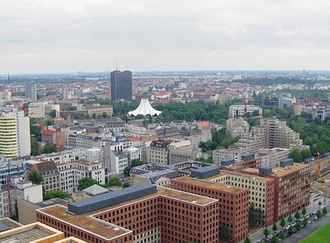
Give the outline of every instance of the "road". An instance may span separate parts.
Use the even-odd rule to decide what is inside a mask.
[[[313,220],[315,216],[313,216],[308,220],[312,221],[311,225],[309,227],[301,229],[298,233],[295,233],[288,238],[281,242],[288,243],[296,243],[324,225],[330,222],[330,200],[326,198],[320,196],[319,200],[317,200],[313,201],[310,205],[306,207],[307,214],[308,214],[317,210],[321,207],[318,204],[320,200],[324,204],[326,204],[329,213],[321,218],[315,221]],[[264,234],[263,233],[263,229],[260,229],[260,230],[251,235],[250,234],[250,238],[253,243],[258,242],[265,238]],[[270,229],[271,234],[273,234],[272,227],[273,226],[268,227],[269,231]],[[278,225],[280,231],[281,227],[281,226]]]

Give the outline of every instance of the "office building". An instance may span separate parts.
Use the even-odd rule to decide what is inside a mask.
[[[300,210],[310,204],[310,177],[311,169],[310,165],[293,163],[292,159],[281,160],[281,167],[272,168],[268,166],[263,166],[259,168],[247,168],[239,171],[244,174],[246,174],[259,176],[267,178],[273,179],[275,184],[274,195],[274,221],[278,221],[282,216],[286,217],[291,214],[295,214],[297,210]]]
[[[249,116],[262,116],[262,109],[259,107],[252,105],[232,105],[230,106],[229,107],[229,117],[232,118],[247,116],[248,116],[249,113]]]
[[[8,158],[20,157],[29,156],[31,151],[30,140],[30,130],[29,117],[24,117],[24,112],[12,106],[7,106],[0,117],[0,153],[1,153]]]
[[[112,102],[117,102],[121,100],[132,100],[132,72],[127,70],[123,71],[116,70],[112,72],[111,73],[111,98]]]
[[[219,241],[218,238],[219,227],[218,222],[218,200],[208,197],[193,194],[168,188],[158,187],[151,185],[144,184],[127,188],[122,190],[98,195],[87,199],[69,203],[68,207],[57,205],[37,210],[37,219],[38,221],[62,231],[66,236],[74,236],[80,239],[90,242],[115,243],[115,242],[142,243],[146,242],[150,243],[195,242],[202,242],[215,243]]]
[[[227,227],[230,233],[231,238],[230,242],[237,243],[243,241],[247,235],[248,231],[249,203],[249,190],[245,188],[240,188],[233,186],[228,186],[218,183],[186,177],[182,177],[171,180],[171,187],[178,190],[188,192],[213,198],[217,199],[219,211],[218,212],[218,225]],[[220,238],[221,236],[221,230],[220,232]]]

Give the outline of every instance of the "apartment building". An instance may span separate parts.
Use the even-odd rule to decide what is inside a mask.
[[[229,107],[229,117],[231,118],[240,117],[240,116],[242,117],[248,114],[248,113],[252,116],[253,113],[256,112],[257,112],[258,116],[262,116],[262,108],[252,105],[232,105],[230,106]]]
[[[304,145],[302,139],[300,139],[300,135],[287,126],[286,121],[281,121],[277,119],[269,118],[261,118],[260,121],[260,125],[266,128],[267,130],[267,135],[266,140],[267,148],[273,148],[277,147],[282,148],[296,148],[300,150],[307,148],[310,146]]]
[[[7,158],[11,158],[29,156],[31,151],[30,140],[30,132],[29,117],[24,116],[24,112],[12,106],[6,106],[1,115],[0,116],[0,153],[7,157]]]
[[[75,202],[69,203],[68,207],[57,205],[37,210],[37,219],[38,221],[64,232],[65,236],[74,236],[80,239],[90,242],[106,243],[122,242],[141,243],[146,242],[150,243],[195,242],[214,243],[218,242],[218,200],[203,196],[196,195],[172,189],[143,184],[114,192],[110,192],[87,199]]]
[[[70,134],[68,137],[68,145],[73,148],[87,148],[87,149],[95,147],[100,148],[100,143],[101,137],[99,137],[99,134],[95,133],[92,134],[88,133],[83,133],[79,134]]]
[[[281,166],[280,165],[280,161],[288,158],[290,153],[292,150],[291,149],[283,148],[273,148],[271,149],[265,148],[261,149],[259,149],[257,155],[256,153],[256,157],[260,158],[262,162],[261,164],[267,166],[269,166],[273,168]]]
[[[42,184],[44,188],[46,193],[51,192],[49,191],[59,190],[61,189],[60,184],[60,174],[58,170],[54,161],[46,161],[42,162],[38,162],[34,163],[31,169],[31,171],[36,170],[40,173],[42,174],[43,179]]]
[[[241,188],[232,186],[227,186],[222,184],[204,180],[195,179],[187,177],[179,177],[181,178],[172,179],[171,183],[171,187],[178,190],[188,192],[213,198],[217,199],[219,208],[218,215],[218,226],[222,225],[227,227],[230,232],[231,238],[231,242],[237,243],[245,239],[247,235],[248,231],[249,203],[249,190],[245,188]],[[221,231],[220,236],[221,238]]]
[[[226,134],[231,137],[234,138],[239,136],[239,137],[243,134],[244,134],[248,132],[250,127],[247,121],[246,121],[241,117],[237,117],[239,118],[230,118],[226,120]]]
[[[185,141],[172,142],[169,147],[169,164],[174,164],[187,161],[194,160],[198,158],[202,157],[202,152],[200,148],[196,147],[193,146],[189,140],[183,140]]]
[[[230,159],[234,159],[234,161],[239,161],[241,156],[243,153],[244,152],[240,149],[228,148],[230,149],[217,149],[212,152],[213,165],[214,164],[221,165],[221,162]]]
[[[61,163],[57,163],[56,165],[60,174],[60,184],[61,190],[70,194],[76,192],[79,184],[78,181],[83,178],[91,178],[95,180],[100,184],[105,184],[105,170],[102,165],[102,164],[97,162],[85,160],[76,160],[71,162]]]
[[[171,141],[161,140],[157,140],[159,141],[152,141],[150,145],[147,149],[147,157],[148,157],[147,161],[148,163],[165,164],[169,164],[169,147],[171,143]]]

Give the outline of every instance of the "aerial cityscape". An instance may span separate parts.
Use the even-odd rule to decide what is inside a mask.
[[[0,243],[37,242],[78,243],[88,242],[101,243],[199,243],[328,242],[330,226],[330,95],[329,47],[326,42],[329,18],[326,9],[329,4],[319,0],[302,3],[282,1],[240,3],[211,1],[203,4],[198,1],[79,1],[13,1],[0,9],[0,53],[2,57],[0,71]]]

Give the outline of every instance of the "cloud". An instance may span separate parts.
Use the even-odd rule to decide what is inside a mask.
[[[293,69],[302,67],[308,69],[324,69],[329,58],[329,37],[330,16],[328,12],[330,2],[321,0],[310,1],[266,0],[235,1],[229,0],[206,1],[194,0],[141,0],[137,1],[129,0],[116,1],[112,0],[59,0],[55,1],[45,0],[12,0],[0,7],[0,73],[71,71],[84,70],[86,71],[111,70],[117,60],[119,64],[129,62],[132,70],[141,70],[220,69],[239,69],[243,68],[260,69]]]

